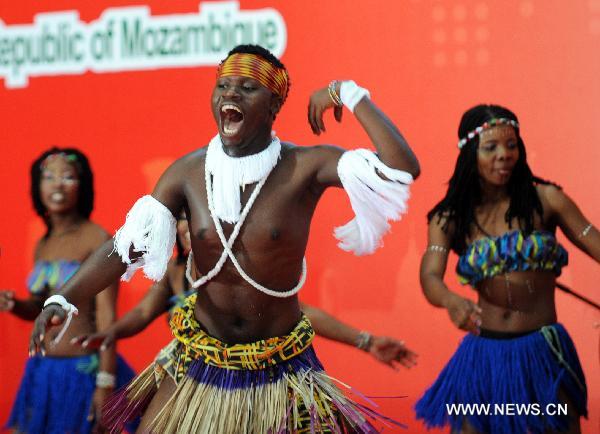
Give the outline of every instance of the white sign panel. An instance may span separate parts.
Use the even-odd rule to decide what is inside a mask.
[[[98,19],[90,23],[81,22],[77,11],[42,13],[35,15],[33,24],[7,26],[0,19],[0,77],[4,77],[5,87],[12,88],[27,86],[29,77],[74,74],[82,74],[87,71],[101,72],[142,70],[164,68],[216,65],[224,58],[229,50],[238,44],[258,44],[268,49],[279,58],[284,53],[287,40],[286,26],[282,16],[277,10],[270,8],[251,10],[240,10],[238,1],[221,2],[202,2],[197,13],[152,16],[149,7],[143,6],[114,8],[106,9]]]

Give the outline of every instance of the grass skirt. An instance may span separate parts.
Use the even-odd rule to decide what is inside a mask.
[[[55,434],[74,433],[83,434],[91,432],[93,422],[87,420],[90,410],[93,394],[95,390],[95,380],[98,363],[98,356],[93,354],[79,357],[48,357],[36,356],[28,359],[23,377],[6,427],[25,434]],[[117,362],[117,386],[123,386],[133,378],[135,373],[119,355]]]
[[[262,340],[246,344],[226,344],[210,336],[202,330],[194,317],[193,308],[196,299],[194,295],[189,297],[184,306],[176,309],[171,320],[171,327],[176,339],[163,349],[153,364],[107,404],[107,419],[114,432],[118,432],[123,423],[132,417],[143,412],[150,402],[163,378],[168,375],[176,384],[176,391],[151,423],[151,431],[158,433],[231,433],[344,432],[372,433],[378,431],[370,421],[374,419],[395,423],[345,396],[324,371],[311,346],[314,332],[308,319],[304,316],[289,335]]]
[[[569,415],[574,411],[587,417],[587,393],[584,375],[573,343],[563,326],[559,324],[554,324],[520,337],[508,339],[497,339],[480,337],[469,334],[465,336],[456,352],[433,384],[415,406],[418,419],[422,419],[428,427],[442,427],[448,425],[459,432],[465,419],[479,432],[498,434],[543,433],[550,429],[557,430],[566,430],[570,421],[567,416],[533,415],[469,414],[449,415],[446,404],[491,404],[492,411],[495,404],[538,404],[542,413],[547,405],[560,403],[558,396],[559,389],[567,395],[576,409],[568,408]]]

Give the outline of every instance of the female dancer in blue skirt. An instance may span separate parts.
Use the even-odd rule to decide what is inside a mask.
[[[432,305],[447,309],[452,322],[458,327],[469,332],[436,381],[416,404],[417,417],[423,419],[428,427],[450,425],[453,432],[470,433],[476,432],[516,434],[521,433],[580,432],[579,417],[587,415],[585,379],[573,344],[564,327],[557,322],[554,294],[556,278],[568,261],[567,251],[556,241],[555,233],[557,226],[579,248],[595,260],[600,262],[600,234],[584,216],[573,201],[556,185],[535,177],[529,167],[517,117],[508,109],[493,105],[479,105],[464,113],[459,128],[459,154],[446,196],[429,212],[429,242],[421,264],[421,282],[425,295]],[[443,280],[450,249],[459,255],[457,273],[461,282],[472,286],[478,292],[478,302],[474,303],[449,290]],[[480,413],[452,414],[448,406],[453,404],[489,404],[491,409]],[[518,405],[529,409],[509,416],[501,414],[504,405]],[[560,403],[567,404],[568,416],[556,414]]]
[[[134,372],[115,353],[114,349],[97,354],[92,350],[71,345],[69,341],[74,336],[107,328],[115,320],[115,305],[118,286],[115,282],[86,303],[79,306],[79,314],[75,316],[65,336],[61,336],[62,326],[48,330],[47,338],[55,343],[48,347],[46,357],[33,356],[28,361],[7,426],[18,433],[88,433],[101,428],[101,406],[114,388],[124,384],[134,376]],[[27,281],[30,296],[25,299],[16,299],[13,291],[0,291],[0,311],[9,311],[20,318],[33,321],[41,311],[44,301],[60,288],[75,272],[86,257],[110,237],[101,227],[89,220],[94,200],[93,175],[87,159],[79,150],[52,148],[41,155],[33,164],[31,170],[31,192],[34,208],[47,226],[46,234],[38,241],[35,251],[35,266]]]

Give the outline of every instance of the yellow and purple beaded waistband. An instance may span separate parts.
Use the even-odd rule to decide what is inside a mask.
[[[282,68],[278,68],[266,60],[257,55],[245,53],[236,53],[231,55],[220,64],[217,74],[217,78],[231,76],[239,76],[248,77],[259,81],[262,85],[281,97],[285,101],[288,92],[289,84],[289,78],[286,70]]]
[[[469,132],[468,132],[466,136],[459,140],[458,144],[458,148],[461,149],[468,141],[472,139],[477,135],[481,134],[485,130],[496,126],[503,125],[513,126],[516,129],[520,128],[518,122],[514,120],[506,118],[493,118],[475,129]]]
[[[183,305],[174,309],[170,322],[171,329],[176,339],[183,345],[182,352],[182,362],[178,363],[179,369],[185,371],[190,363],[199,358],[206,364],[231,370],[259,370],[285,362],[294,358],[302,353],[310,347],[315,335],[309,319],[304,315],[295,327],[288,335],[268,338],[250,343],[238,344],[228,344],[213,337],[203,330],[195,318],[194,309],[197,297],[197,292],[186,298]]]

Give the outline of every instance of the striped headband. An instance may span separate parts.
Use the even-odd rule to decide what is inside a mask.
[[[468,141],[472,139],[477,135],[481,134],[485,130],[496,126],[503,125],[508,125],[518,129],[519,125],[517,121],[511,119],[505,118],[493,118],[475,129],[469,132],[466,136],[459,140],[458,144],[458,148],[461,149]]]
[[[283,68],[278,68],[266,60],[257,55],[245,53],[235,53],[226,58],[220,65],[217,74],[217,78],[231,76],[237,76],[248,77],[256,80],[274,93],[281,97],[284,102],[286,98],[289,86],[289,79],[287,71]]]

